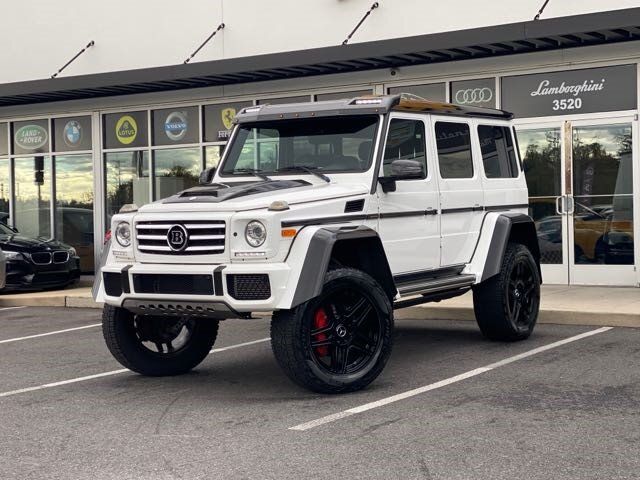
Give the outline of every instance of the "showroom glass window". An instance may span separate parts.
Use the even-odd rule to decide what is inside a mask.
[[[52,238],[51,217],[51,160],[50,151],[51,143],[48,119],[37,119],[27,121],[13,122],[10,127],[11,135],[11,152],[13,156],[14,182],[13,190],[14,194],[14,210],[13,225],[24,235],[33,237]]]
[[[140,206],[151,202],[149,153],[148,116],[147,111],[112,113],[103,115],[103,141],[105,180],[105,193],[106,229],[110,228],[111,217],[125,204],[134,203]]]
[[[203,135],[205,167],[217,167],[221,159],[226,143],[230,138],[233,127],[233,122],[237,113],[244,108],[254,104],[251,102],[235,102],[231,103],[206,105],[203,108]]]
[[[92,141],[92,127],[91,116],[56,117],[52,121],[53,159],[55,182],[55,200],[54,204],[55,238],[74,247],[80,258],[80,270],[87,273],[94,271],[94,246],[93,215],[94,203]]]
[[[169,197],[178,192],[197,185],[199,176],[202,169],[201,150],[199,146],[200,124],[199,107],[193,106],[154,110],[151,115],[152,125],[152,166],[154,180],[153,187],[153,200]]]
[[[9,129],[7,123],[0,123],[0,223],[8,224],[10,215],[10,195],[11,191],[10,182],[10,165],[8,156],[9,152]]]

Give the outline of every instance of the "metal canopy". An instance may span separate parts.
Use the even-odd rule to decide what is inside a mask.
[[[196,63],[12,83],[0,85],[0,106],[4,106],[164,91],[293,78],[447,62],[470,59],[492,57],[640,40],[640,8],[627,9],[517,23],[449,32],[280,53]]]

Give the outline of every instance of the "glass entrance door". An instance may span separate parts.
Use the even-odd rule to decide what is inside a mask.
[[[543,280],[548,283],[606,285],[636,285],[634,233],[634,157],[634,123],[632,118],[618,118],[596,121],[569,121],[523,126],[517,130],[529,190],[530,214],[535,221],[541,252]]]
[[[568,221],[569,245],[569,281],[573,284],[630,285],[636,284],[634,244],[634,192],[633,169],[634,144],[632,119],[617,119],[600,122],[571,122],[571,157],[570,174],[571,180],[563,207],[563,213]]]
[[[528,127],[518,128],[518,141],[523,161],[529,194],[529,213],[535,222],[541,254],[543,281],[547,283],[568,284],[567,225],[559,207],[565,192],[564,174],[565,168],[564,147],[561,123],[548,123]]]

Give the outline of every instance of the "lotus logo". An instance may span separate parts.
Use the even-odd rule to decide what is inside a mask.
[[[136,138],[138,131],[137,123],[133,117],[129,115],[124,115],[117,121],[115,129],[116,136],[118,140],[121,144],[128,145],[134,142]]]
[[[167,231],[167,241],[168,245],[172,251],[178,252],[183,250],[187,247],[188,241],[188,234],[186,229],[181,225],[174,225]]]

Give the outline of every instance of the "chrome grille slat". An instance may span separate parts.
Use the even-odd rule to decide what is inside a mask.
[[[184,227],[188,229],[223,229],[226,227],[225,223],[206,223],[204,224],[183,224]],[[165,229],[167,230],[175,224],[158,224],[142,222],[137,224],[136,225],[136,229]]]
[[[137,236],[138,240],[166,240],[166,235],[139,235]]]
[[[225,236],[223,235],[191,235],[190,238],[192,240],[221,240],[225,238]]]
[[[176,221],[175,223],[170,223],[166,220],[158,221],[146,221],[142,220],[135,224],[136,241],[138,250],[143,253],[160,255],[221,254],[225,251],[226,223],[221,221],[203,220]],[[188,234],[188,240],[187,247],[180,251],[173,250],[167,243],[167,234],[170,228],[176,225],[180,225],[186,229]]]

